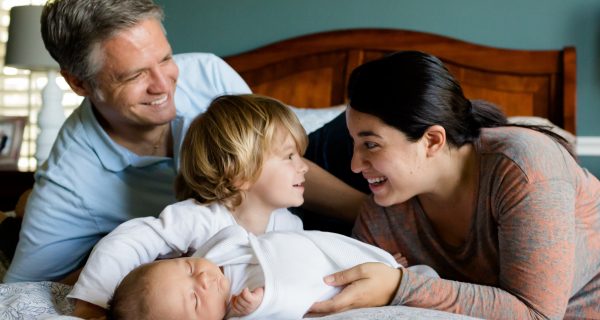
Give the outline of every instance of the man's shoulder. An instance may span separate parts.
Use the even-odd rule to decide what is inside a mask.
[[[178,53],[173,55],[173,59],[174,58],[176,62],[181,61],[192,59],[193,60],[201,60],[205,59],[210,61],[211,60],[215,59],[219,60],[220,58],[213,53],[205,52],[189,52],[185,53]]]
[[[54,184],[58,185],[69,190],[75,190],[90,183],[96,184],[103,180],[98,179],[105,175],[107,171],[100,161],[96,145],[103,139],[94,131],[96,131],[86,118],[83,104],[73,112],[65,122],[59,133],[49,156],[45,163],[36,171],[36,183],[45,183],[50,181]]]
[[[211,101],[216,97],[225,94],[251,93],[250,89],[240,76],[223,60],[214,54],[208,53],[185,53],[174,55],[174,58],[179,68],[179,75],[177,83],[177,89],[175,92],[175,102],[178,112],[185,117],[194,117],[198,114],[205,111]]]
[[[84,118],[82,107],[80,106],[71,114],[62,127],[58,135],[47,162],[47,169],[69,170],[77,167],[86,159],[94,159],[92,147],[90,141],[90,125]]]
[[[224,64],[224,62],[221,58],[216,55],[212,53],[196,52],[191,53],[182,53],[173,55],[173,58],[178,66],[181,72],[185,72],[189,68],[211,68],[216,65]]]

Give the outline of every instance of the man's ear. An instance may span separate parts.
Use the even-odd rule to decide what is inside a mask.
[[[437,125],[433,125],[426,130],[423,136],[424,142],[426,146],[426,154],[429,158],[433,156],[440,150],[442,150],[446,143],[446,133],[444,127]]]
[[[74,75],[65,70],[61,70],[60,72],[63,77],[68,84],[75,93],[80,96],[86,97],[91,95],[91,91],[88,84]]]

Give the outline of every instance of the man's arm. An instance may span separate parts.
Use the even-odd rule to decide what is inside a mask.
[[[94,221],[83,207],[78,196],[67,189],[41,177],[28,199],[17,247],[9,269],[4,278],[4,282],[55,280],[61,279],[80,265],[96,242],[101,236]]]
[[[362,203],[367,197],[367,195],[351,187],[309,160],[306,161],[309,165],[309,170],[306,175],[305,190],[305,202],[304,207],[312,211],[318,212],[350,222],[353,222],[358,215]]]
[[[63,278],[59,280],[57,281],[59,282],[68,285],[72,286],[76,283],[83,268],[78,268]]]
[[[78,317],[85,319],[101,318],[106,316],[106,309],[88,302],[79,299],[75,299],[75,307],[72,315]]]

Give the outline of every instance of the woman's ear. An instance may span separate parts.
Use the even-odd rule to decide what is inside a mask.
[[[74,75],[65,70],[61,70],[60,72],[63,77],[68,84],[75,93],[80,96],[86,97],[91,95],[91,92],[88,85],[85,82]]]
[[[425,132],[423,136],[424,142],[426,146],[426,156],[430,157],[434,156],[440,150],[442,150],[446,143],[446,133],[444,127],[437,125],[433,125],[428,128]]]

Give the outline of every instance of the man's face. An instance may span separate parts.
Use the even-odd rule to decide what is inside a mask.
[[[120,32],[100,45],[99,51],[102,67],[96,77],[97,87],[93,89],[90,99],[99,115],[103,118],[101,122],[108,132],[125,132],[138,129],[150,129],[169,122],[175,117],[176,113],[174,102],[174,95],[178,73],[178,68],[172,58],[171,48],[165,36],[160,22],[154,19],[147,19],[130,28]]]

